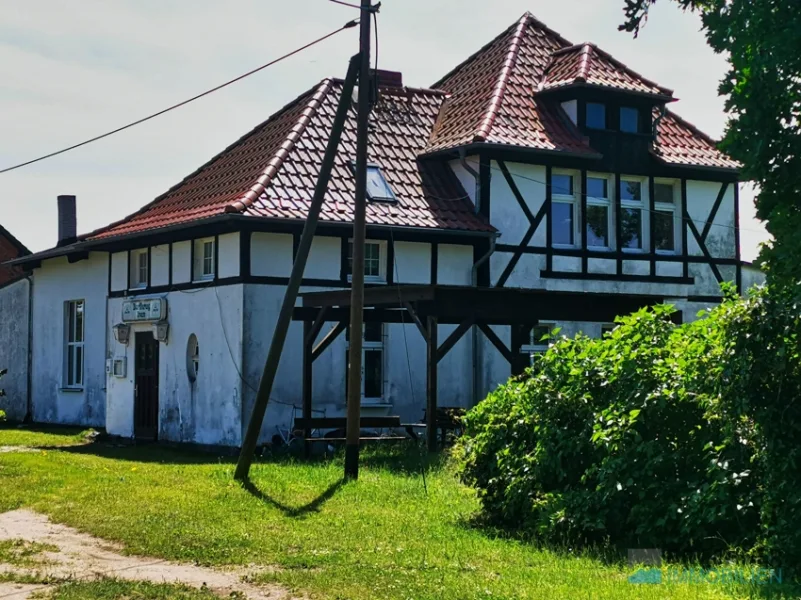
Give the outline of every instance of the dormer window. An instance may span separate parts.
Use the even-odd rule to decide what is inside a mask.
[[[620,108],[619,116],[620,124],[620,131],[627,133],[638,133],[640,130],[640,113],[637,108],[624,106]]]
[[[376,165],[368,165],[367,170],[367,192],[368,200],[375,202],[396,202],[396,198],[391,188],[385,178],[380,168]]]
[[[604,104],[592,102],[587,102],[586,107],[586,127],[593,129],[607,129],[606,114],[606,107]]]

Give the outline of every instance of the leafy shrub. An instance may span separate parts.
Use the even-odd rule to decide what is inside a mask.
[[[659,547],[670,551],[712,555],[734,548],[763,550],[785,565],[801,556],[801,536],[792,525],[793,513],[801,508],[801,483],[797,478],[801,448],[801,405],[794,402],[801,392],[798,305],[763,288],[744,300],[732,297],[694,323],[677,326],[670,320],[671,307],[659,306],[619,319],[617,328],[600,340],[581,336],[557,341],[523,379],[512,380],[494,391],[465,417],[465,433],[458,451],[463,479],[479,489],[484,515],[494,523],[549,540],[593,543],[607,540],[630,547]]]

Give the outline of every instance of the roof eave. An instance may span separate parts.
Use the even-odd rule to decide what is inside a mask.
[[[443,148],[420,154],[418,158],[424,158],[428,159],[453,156],[458,157],[462,151],[469,153],[472,151],[493,150],[509,150],[522,151],[537,155],[548,156],[553,156],[588,159],[595,160],[603,158],[602,154],[597,152],[589,153],[574,152],[567,150],[544,149],[518,145],[487,142],[472,142],[472,143]]]
[[[576,81],[551,87],[544,87],[535,91],[535,95],[540,95],[578,88],[586,88],[602,90],[618,93],[653,99],[659,102],[670,103],[679,100],[671,95],[661,94],[622,89],[617,87],[588,83],[582,80],[576,80]]]

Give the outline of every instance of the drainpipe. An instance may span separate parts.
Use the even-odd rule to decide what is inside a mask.
[[[472,328],[472,404],[476,405],[479,400],[480,386],[481,382],[479,366],[481,359],[481,348],[479,344],[478,337],[479,329],[475,324]],[[477,288],[478,271],[481,266],[490,259],[496,248],[497,235],[490,238],[490,246],[488,252],[479,259],[471,268],[471,285]]]
[[[25,424],[32,422],[33,417],[32,410],[32,350],[33,332],[32,328],[33,324],[33,287],[34,283],[32,274],[25,277],[28,282],[28,321],[27,344],[27,366],[26,385],[27,389],[26,398],[26,413],[23,421]]]

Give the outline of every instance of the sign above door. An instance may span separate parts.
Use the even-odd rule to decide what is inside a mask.
[[[158,322],[166,319],[167,313],[167,305],[166,298],[153,298],[147,299],[124,300],[122,307],[122,322]]]

